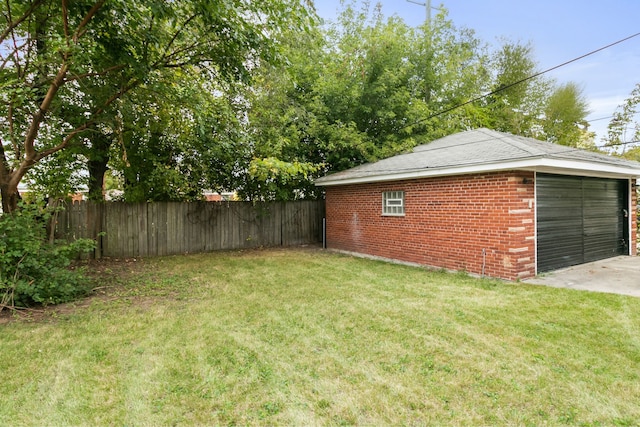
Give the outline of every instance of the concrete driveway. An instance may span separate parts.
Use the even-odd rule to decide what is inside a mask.
[[[612,293],[640,297],[640,257],[634,256],[620,256],[550,272],[541,274],[535,278],[522,281],[528,283],[582,290]]]

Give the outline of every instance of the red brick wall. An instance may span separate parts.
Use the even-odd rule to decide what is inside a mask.
[[[535,274],[535,217],[533,172],[505,172],[382,183],[326,187],[327,248],[366,254],[477,274],[484,274],[488,276],[512,279],[530,277]],[[405,191],[405,217],[382,216],[382,191]]]

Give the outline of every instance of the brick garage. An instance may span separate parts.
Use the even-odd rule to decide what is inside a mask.
[[[321,178],[317,183],[326,187],[327,247],[332,249],[512,280],[534,276],[539,270],[537,263],[539,253],[551,260],[569,265],[587,261],[589,256],[600,257],[635,254],[635,204],[635,177],[640,174],[640,164],[569,148],[507,134],[481,129],[450,136],[417,148],[412,152]],[[586,177],[586,184],[613,188],[609,193],[619,199],[622,207],[600,208],[592,214],[590,205],[610,202],[582,200],[564,202],[573,198],[537,186],[537,182],[559,182],[562,186],[564,175],[569,182],[580,185],[583,174],[595,175],[594,184]],[[556,245],[554,224],[565,230],[566,212],[573,216],[577,203],[584,207],[572,227],[579,233],[598,235],[595,244],[603,247],[593,254],[587,249],[587,258],[573,255],[575,241]],[[548,227],[538,230],[537,191],[544,191],[545,203],[558,203],[559,213],[550,210]],[[538,247],[538,233],[548,233],[553,243],[544,243],[545,248]],[[628,218],[618,218],[613,209],[629,213]],[[391,212],[385,212],[384,203],[390,204]],[[563,203],[573,203],[573,208],[564,208]],[[621,235],[627,246],[618,242]],[[387,203],[385,197],[394,199]]]

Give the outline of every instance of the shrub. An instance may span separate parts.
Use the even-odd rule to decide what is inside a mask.
[[[47,239],[46,226],[53,212],[52,208],[44,208],[35,204],[21,204],[19,211],[11,214],[3,214],[0,219],[0,309],[7,307],[27,307],[34,304],[54,304],[71,301],[87,291],[88,281],[79,270],[72,270],[68,267],[78,254],[92,250],[96,243],[90,239],[79,239],[71,243],[58,241],[50,244]]]

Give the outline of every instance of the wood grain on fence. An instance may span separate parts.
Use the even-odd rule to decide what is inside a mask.
[[[66,205],[65,210],[58,215],[57,236],[65,239],[92,238],[98,242],[94,257],[142,257],[260,247],[285,246],[318,243],[322,241],[322,219],[324,215],[324,201],[266,202],[261,203],[241,202],[205,202],[185,203],[175,202],[129,203],[118,202],[96,203],[84,201]]]

